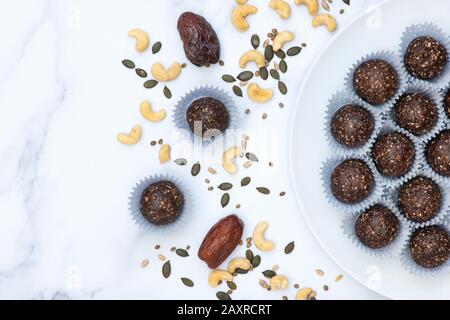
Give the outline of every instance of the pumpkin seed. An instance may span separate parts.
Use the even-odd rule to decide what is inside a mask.
[[[279,50],[275,52],[275,54],[278,58],[283,59],[286,57],[286,53],[281,49],[279,49]]]
[[[294,251],[295,246],[295,242],[293,241],[291,242],[286,246],[284,250],[285,254],[289,254],[292,253],[293,249]]]
[[[286,73],[288,68],[286,61],[284,60],[285,59],[281,60],[279,64],[279,68],[282,73]]]
[[[258,191],[263,194],[267,195],[270,194],[270,190],[268,188],[262,187],[258,187],[257,190]]]
[[[151,80],[147,80],[149,81],[144,82],[144,87],[148,89],[154,88],[158,83],[159,82],[153,79]]]
[[[172,98],[172,94],[170,90],[166,85],[163,90],[163,92],[164,96],[168,99],[171,99]]]
[[[233,185],[230,183],[223,183],[219,185],[218,188],[223,191],[226,191],[232,189]]]
[[[261,79],[266,80],[268,79],[268,71],[266,67],[261,67],[259,70],[259,72]]]
[[[264,53],[266,61],[270,62],[273,58],[274,57],[274,53],[272,45],[268,45],[265,49],[265,52]]]
[[[235,290],[237,289],[237,285],[232,281],[227,281],[227,286],[230,288],[228,289]]]
[[[193,281],[188,278],[181,278],[182,283],[186,286],[189,287],[193,287],[194,285]]]
[[[246,152],[246,158],[251,161],[253,162],[257,162],[259,161],[257,157],[252,153],[248,152],[247,154]]]
[[[160,43],[159,41],[155,43],[152,47],[152,53],[155,54],[159,52],[162,46],[161,41]]]
[[[343,1],[346,5],[350,5],[350,0],[343,0]]]
[[[301,52],[302,48],[298,46],[294,46],[294,47],[289,48],[286,53],[289,56],[295,56],[299,54]]]
[[[284,82],[280,81],[279,80],[278,85],[279,90],[283,95],[287,94],[288,89],[287,88],[287,87]]]
[[[244,71],[240,73],[237,77],[237,79],[241,80],[242,81],[248,81],[253,78],[253,73],[250,71]]]
[[[178,165],[183,166],[187,164],[187,160],[183,158],[179,158],[175,160],[174,163]]]
[[[232,86],[234,87],[232,88],[235,95],[239,97],[243,97],[243,95],[242,91],[240,87],[235,85],[236,86]]]
[[[270,279],[271,278],[275,277],[278,274],[275,271],[271,270],[266,270],[261,273],[265,276],[265,277]]]
[[[133,69],[135,68],[135,63],[133,61],[126,59],[122,61],[122,63],[126,68]]]
[[[228,74],[224,74],[223,76],[222,74],[222,80],[229,83],[235,82],[236,80],[233,76]]]
[[[247,251],[246,249],[246,258],[250,261],[252,261],[254,257],[254,255],[252,251],[253,250],[248,249]]]
[[[242,179],[241,182],[241,186],[243,187],[249,185],[251,181],[251,178],[250,177],[246,177]]]
[[[166,277],[166,279],[170,277],[171,271],[171,266],[170,261],[165,262],[162,268],[162,273],[164,277],[165,279]]]
[[[195,177],[196,176],[200,173],[201,169],[201,167],[200,162],[199,164],[198,162],[194,164],[191,170],[191,175]]]
[[[135,70],[136,74],[140,77],[145,78],[148,76],[147,72],[145,70],[138,68],[136,69]]]
[[[261,261],[261,257],[258,255],[256,255],[251,262],[251,263],[253,267],[253,268],[257,268],[260,265]]]
[[[216,297],[220,300],[232,300],[230,296],[230,295],[225,292],[221,291],[220,291],[216,293]]]
[[[178,256],[183,257],[188,257],[189,255],[189,253],[184,249],[177,249],[175,252]]]
[[[236,268],[235,271],[235,273],[240,274],[246,274],[250,271],[248,270],[242,269],[240,268]]]
[[[251,38],[251,44],[254,49],[257,49],[259,47],[260,43],[260,39],[258,35],[257,34],[253,34]]]
[[[279,80],[280,78],[278,71],[274,69],[271,69],[270,72],[271,77],[276,80]]]
[[[225,193],[221,198],[221,204],[224,209],[229,203],[230,199],[230,195],[227,193]]]

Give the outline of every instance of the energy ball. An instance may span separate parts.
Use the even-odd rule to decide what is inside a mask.
[[[184,196],[174,183],[167,181],[161,181],[150,184],[144,191],[141,196],[139,208],[141,213],[151,224],[158,225],[166,225],[175,222],[182,212],[184,205]]]
[[[399,177],[408,173],[412,166],[415,158],[415,150],[413,142],[408,137],[401,133],[395,132],[390,133],[378,137],[372,149],[372,157],[377,168],[380,173],[386,176],[393,177]]]
[[[436,215],[440,208],[442,195],[440,188],[434,181],[429,178],[422,176],[418,176],[405,183],[399,190],[398,195],[397,203],[400,210],[408,219],[414,222],[425,222],[431,219]]]
[[[191,130],[195,135],[204,136],[206,132],[209,137],[215,135],[215,131],[222,133],[229,127],[230,117],[227,109],[221,101],[211,97],[204,97],[199,99],[198,99],[191,103],[186,112],[186,119]]]
[[[397,73],[393,66],[384,60],[376,59],[372,60],[369,60],[358,66],[353,75],[353,85],[356,92],[362,99],[371,104],[375,105],[379,105],[384,103],[391,99],[396,93],[399,87],[399,82]]]
[[[450,89],[448,89],[448,91],[446,93],[444,101],[444,105],[445,111],[448,117],[450,118]]]
[[[355,224],[355,233],[359,240],[366,246],[373,249],[379,249],[385,247],[393,242],[397,236],[399,229],[399,220],[389,209],[384,206],[377,204],[364,211],[358,218]]]
[[[412,259],[419,265],[425,268],[434,268],[443,264],[448,260],[450,253],[450,238],[445,229],[439,226],[426,226],[428,227],[421,228],[415,231],[412,236],[409,243],[409,248]]]
[[[428,144],[426,148],[426,157],[427,161],[434,171],[443,176],[450,177],[450,130],[445,130],[440,133],[432,140]]]
[[[409,44],[404,57],[404,61],[407,71],[414,77],[424,80],[430,80],[441,74],[447,62],[447,52],[444,46],[435,39],[429,36],[422,36],[415,39]]]
[[[364,145],[368,141],[374,130],[374,121],[373,117],[369,111],[362,107],[354,104],[348,104],[336,111],[331,120],[331,131],[332,135],[339,143],[348,147],[356,147]]]
[[[420,93],[406,93],[400,97],[398,101],[395,103],[394,112],[395,122],[401,127],[418,136],[425,134],[431,131],[437,122],[438,116],[437,106],[434,103],[428,96]]]
[[[335,167],[331,175],[331,190],[336,199],[347,204],[354,204],[363,200],[368,197],[373,188],[374,182],[374,178],[370,169],[366,163],[359,159],[349,159],[342,162]]]

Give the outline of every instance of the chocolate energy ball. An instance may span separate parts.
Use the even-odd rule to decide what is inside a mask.
[[[397,132],[391,132],[378,137],[372,149],[372,157],[379,172],[385,176],[394,177],[399,177],[405,175],[412,167],[415,157],[415,150],[413,142],[405,135]]]
[[[435,216],[440,208],[442,195],[439,187],[432,179],[422,176],[418,176],[405,183],[399,190],[398,195],[397,203],[400,210],[408,219],[414,222],[424,222],[429,220]]]
[[[368,110],[360,106],[351,104],[342,107],[336,111],[332,118],[330,126],[331,126],[331,132],[334,138],[341,144],[350,147],[357,147],[366,143],[372,134],[374,129],[374,121],[373,117]]]
[[[435,172],[441,175],[445,176],[450,177],[450,130],[445,130],[440,133],[432,140],[428,144],[426,148],[426,158],[428,162]]]
[[[340,201],[347,204],[352,204],[357,203],[367,198],[372,190],[374,183],[374,178],[370,169],[366,163],[359,159],[350,159],[342,162],[335,167],[331,175],[331,190],[334,196]]]
[[[446,93],[444,101],[444,105],[445,111],[448,117],[450,118],[450,88]]]
[[[434,268],[443,264],[448,260],[450,253],[450,238],[445,229],[439,226],[426,226],[428,227],[421,228],[415,231],[409,243],[409,247],[412,258],[417,264],[425,268]]]
[[[166,225],[174,222],[182,212],[184,205],[184,196],[174,183],[167,181],[159,181],[148,186],[142,193],[139,207],[142,215],[151,223],[155,225]]]
[[[444,46],[435,39],[429,36],[422,36],[415,39],[409,44],[404,57],[404,61],[406,68],[410,74],[417,78],[424,80],[430,80],[441,74],[447,62],[447,52]]]
[[[399,229],[399,220],[389,209],[381,205],[377,204],[363,212],[358,218],[355,224],[355,233],[359,240],[366,246],[373,249],[377,249],[385,247],[394,241],[397,236]]]
[[[437,107],[429,97],[420,93],[407,93],[402,95],[396,103],[394,109],[394,115],[396,123],[401,127],[407,130],[417,136],[430,132],[436,124],[438,117]]]
[[[200,130],[203,137],[207,131],[210,130],[208,135],[215,135],[217,130],[222,133],[229,127],[230,116],[227,109],[221,101],[211,97],[204,97],[194,101],[187,110],[186,115],[187,121],[192,132],[197,135],[200,135]]]
[[[353,75],[353,85],[356,92],[360,97],[369,103],[375,105],[379,105],[385,103],[395,95],[399,87],[399,82],[396,70],[386,61],[378,59],[369,60],[358,66]]]

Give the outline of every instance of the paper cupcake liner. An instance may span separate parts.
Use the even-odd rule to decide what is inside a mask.
[[[408,181],[417,176],[422,176],[427,177],[433,180],[439,187],[442,195],[440,208],[436,215],[431,219],[425,222],[414,222],[408,219],[401,211],[397,204],[398,193],[402,185],[400,185],[392,190],[391,195],[390,201],[393,203],[400,214],[402,219],[412,228],[414,229],[431,225],[440,224],[444,222],[447,216],[450,203],[450,198],[448,190],[447,192],[448,187],[440,181],[436,179],[426,170],[421,169],[414,177],[411,177]]]
[[[422,153],[423,163],[424,170],[435,180],[440,182],[448,187],[450,184],[450,177],[444,176],[440,174],[435,171],[434,170],[429,163],[426,158],[426,150],[429,143],[438,136],[441,132],[446,130],[450,130],[450,124],[448,124],[443,126],[440,131],[436,132],[433,136],[429,137],[429,139],[423,143]]]
[[[409,248],[409,239],[408,239],[400,255],[400,260],[402,265],[406,270],[415,275],[419,277],[438,277],[450,274],[450,259],[447,260],[447,262],[440,266],[435,268],[425,268],[415,263],[411,256]],[[445,228],[448,233],[450,233],[449,226],[444,223],[439,225]],[[414,231],[413,229],[410,238]]]
[[[226,107],[230,117],[229,125],[227,130],[222,134],[226,134],[228,130],[238,128],[240,118],[240,114],[232,98],[224,91],[216,87],[206,86],[201,86],[192,90],[180,99],[176,105],[172,116],[172,120],[175,126],[186,138],[192,142],[201,140],[205,144],[210,143],[211,139],[202,139],[202,137],[193,134],[186,120],[186,112],[193,101],[205,97],[212,97],[222,102]]]
[[[429,36],[435,39],[445,47],[447,51],[447,63],[443,71],[440,75],[433,79],[429,80],[423,80],[416,78],[412,75],[405,69],[407,73],[407,80],[416,80],[431,83],[439,87],[445,86],[448,82],[450,78],[450,42],[447,34],[446,34],[438,27],[432,23],[424,23],[422,24],[415,24],[410,26],[405,29],[401,38],[400,49],[400,59],[402,62],[403,67],[404,65],[404,57],[408,47],[411,42],[418,37],[425,36]]]
[[[443,98],[436,88],[425,82],[415,80],[410,83],[406,85],[400,93],[398,98],[394,102],[392,108],[388,114],[391,121],[401,128],[399,124],[396,123],[395,116],[395,104],[399,100],[401,96],[407,93],[420,93],[425,95],[433,101],[436,106],[438,118],[435,125],[431,131],[425,134],[418,136],[411,133],[414,137],[417,137],[421,141],[425,141],[435,134],[440,131],[445,124],[446,115],[442,106],[443,104]],[[407,131],[406,129],[403,130]]]
[[[378,199],[380,199],[383,193],[382,185],[379,174],[371,161],[368,161],[368,156],[360,156],[349,155],[345,156],[339,157],[334,157],[329,159],[324,162],[321,171],[321,177],[322,183],[325,193],[327,200],[335,207],[341,211],[347,214],[363,210],[366,207]],[[372,190],[368,197],[360,202],[355,204],[346,204],[341,202],[335,198],[331,190],[330,181],[331,174],[334,169],[337,165],[343,161],[349,159],[359,159],[364,161],[369,167],[371,171],[374,178],[374,185]]]
[[[132,219],[138,226],[146,231],[149,231],[153,233],[160,234],[164,232],[170,232],[177,229],[185,223],[187,217],[192,210],[193,206],[192,201],[192,196],[189,188],[178,179],[169,174],[157,174],[141,179],[133,188],[129,197],[129,213]],[[153,225],[146,219],[142,215],[140,211],[139,205],[142,193],[149,185],[159,181],[169,181],[175,184],[182,193],[184,197],[184,204],[183,209],[180,215],[173,223],[165,225]]]
[[[357,62],[352,65],[347,74],[345,80],[345,85],[348,91],[356,94],[353,85],[353,75],[358,66],[367,61],[375,59],[380,59],[385,61],[391,64],[397,73],[399,85],[397,92],[391,99],[384,103],[379,105],[374,105],[373,107],[382,112],[386,112],[388,110],[392,107],[393,103],[399,96],[399,94],[403,89],[406,83],[407,75],[403,65],[399,60],[395,53],[388,51],[378,51],[362,57]]]
[[[411,234],[411,228],[398,216],[400,215],[393,204],[387,199],[382,200],[372,203],[359,212],[357,212],[350,216],[346,217],[342,220],[342,228],[344,233],[351,241],[354,245],[367,254],[378,257],[387,258],[398,256],[402,251]],[[379,204],[388,208],[399,220],[399,231],[393,242],[384,248],[374,249],[368,247],[362,243],[356,235],[355,228],[355,224],[357,220],[362,213],[376,204]]]
[[[421,168],[423,160],[422,153],[422,149],[423,147],[419,139],[418,139],[407,131],[398,126],[391,121],[387,121],[380,131],[377,138],[385,134],[393,132],[397,132],[405,135],[411,140],[414,145],[415,149],[415,158],[412,166],[408,173],[400,177],[392,177],[386,176],[382,174],[376,169],[380,176],[381,181],[383,185],[383,189],[390,189],[395,188],[401,185],[408,180],[417,175],[417,174]],[[370,154],[369,152],[370,161],[372,161],[375,168],[376,168],[375,163],[371,154],[374,146],[375,141],[370,147]]]
[[[333,95],[328,104],[326,113],[325,130],[326,139],[332,150],[334,155],[338,156],[353,155],[362,155],[368,152],[370,146],[375,140],[382,126],[384,121],[380,112],[380,111],[365,102],[355,94],[345,91],[339,91]],[[331,132],[331,121],[336,111],[338,111],[342,106],[352,104],[359,105],[370,112],[374,120],[374,129],[372,134],[366,143],[361,146],[353,148],[340,144],[333,136]]]

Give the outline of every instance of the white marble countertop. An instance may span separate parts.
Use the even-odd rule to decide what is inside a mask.
[[[260,272],[278,263],[291,282],[316,289],[319,299],[376,299],[380,297],[344,273],[325,253],[312,235],[297,208],[289,177],[287,147],[289,119],[297,93],[310,64],[332,36],[324,29],[312,29],[306,9],[292,5],[293,12],[290,20],[282,21],[260,0],[249,0],[260,8],[259,13],[251,18],[250,30],[243,34],[236,32],[229,21],[234,1],[167,0],[97,1],[79,0],[2,1],[0,8],[0,35],[3,42],[0,66],[0,156],[2,164],[0,170],[0,298],[39,299],[65,298],[84,299],[215,299],[215,290],[209,287],[206,280],[208,269],[195,255],[204,234],[218,219],[232,212],[239,214],[246,224],[245,236],[249,236],[256,222],[265,219],[271,222],[270,234],[279,245],[279,251],[264,254]],[[246,98],[238,100],[239,106],[253,110],[242,122],[243,129],[250,130],[263,126],[273,131],[279,153],[270,155],[275,167],[269,167],[265,159],[247,171],[257,184],[270,186],[275,192],[287,191],[286,197],[262,197],[251,190],[231,191],[232,200],[229,208],[221,209],[219,191],[208,192],[204,179],[208,177],[215,184],[231,179],[221,172],[216,176],[208,175],[205,169],[193,180],[187,167],[179,167],[172,163],[161,166],[157,158],[157,148],[148,146],[150,140],[162,138],[169,143],[175,143],[170,118],[159,124],[143,123],[138,111],[139,102],[144,98],[170,111],[178,98],[193,87],[204,84],[230,89],[219,77],[224,73],[238,73],[237,61],[242,51],[250,49],[249,40],[252,33],[264,34],[273,27],[295,31],[297,43],[306,42],[307,46],[298,57],[291,59],[285,80],[289,87],[289,94],[283,97],[277,94],[274,101],[282,101],[286,107],[280,110],[275,103],[259,106],[250,103]],[[186,61],[176,28],[177,17],[186,10],[201,14],[211,22],[221,39],[224,67],[198,68],[189,64],[177,81],[170,84],[174,97],[170,102],[163,97],[161,87],[150,90],[143,89],[141,79],[121,65],[121,59],[130,58],[148,70],[153,62]],[[196,206],[186,224],[175,233],[156,235],[143,232],[132,223],[127,210],[127,197],[132,186],[139,178],[156,173],[170,173],[185,181],[191,189]],[[284,295],[295,296],[294,287],[285,292],[268,292],[258,287],[259,271],[236,279],[239,289],[232,295],[236,299],[279,299]],[[161,40],[164,49],[157,55],[136,53],[126,32],[135,26],[147,30],[152,41]],[[352,0],[350,8],[338,0],[333,0],[332,11],[341,27],[378,0]],[[124,147],[115,140],[117,132],[127,130],[137,122],[144,126],[143,142],[133,147]],[[157,254],[165,255],[172,260],[173,276],[167,280],[163,279]],[[182,247],[192,245],[191,257],[182,259],[169,252],[172,246]],[[294,240],[297,248],[287,257],[280,248]],[[190,277],[196,284],[194,288],[183,287],[179,277]],[[139,263],[147,257],[150,261],[150,266],[142,270]],[[336,284],[333,278],[342,273],[345,279]],[[326,272],[322,278],[315,274],[317,267]],[[269,114],[266,120],[260,119],[263,112]],[[158,252],[153,248],[156,244],[163,246]],[[236,203],[243,204],[239,210],[233,208]],[[326,284],[331,289],[326,292],[321,287]],[[174,150],[174,159],[182,152]],[[338,14],[342,7],[346,13]]]

